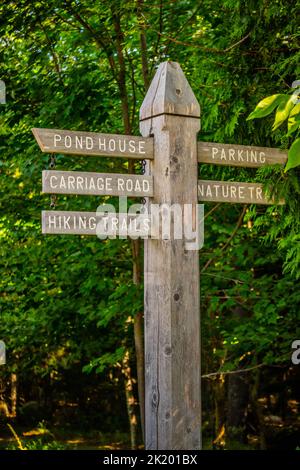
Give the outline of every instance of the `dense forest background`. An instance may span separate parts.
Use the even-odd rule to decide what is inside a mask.
[[[263,97],[276,93],[290,93],[292,81],[300,78],[299,55],[299,2],[288,0],[167,0],[14,0],[3,0],[0,6],[0,78],[6,83],[7,103],[0,105],[0,337],[7,345],[7,364],[0,366],[0,437],[4,440],[10,433],[7,423],[34,448],[52,448],[62,435],[92,436],[97,445],[142,446],[142,438],[137,381],[138,375],[142,392],[142,332],[143,310],[142,243],[120,240],[101,240],[82,236],[41,236],[40,212],[54,203],[58,210],[94,210],[104,198],[59,196],[56,201],[41,193],[41,170],[49,168],[49,156],[40,152],[30,128],[39,127],[133,134],[138,135],[138,111],[157,66],[161,61],[172,60],[180,63],[201,105],[202,113],[199,140],[288,148],[292,141],[284,128],[271,132],[272,117],[247,122],[246,118]],[[205,206],[205,244],[200,253],[201,285],[203,404],[203,434],[206,448],[295,448],[300,445],[300,366],[291,364],[292,342],[300,337],[299,315],[300,237],[299,168],[285,172],[277,166],[257,170],[201,165],[199,172],[202,178],[260,182],[275,186],[278,194],[286,198],[286,206],[253,206],[209,204]],[[55,169],[113,172],[141,172],[141,165],[116,159],[57,155]]]

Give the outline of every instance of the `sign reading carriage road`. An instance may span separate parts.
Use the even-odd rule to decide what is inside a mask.
[[[93,195],[136,196],[153,196],[153,178],[148,176],[140,175],[131,175],[84,172],[45,170],[42,174],[43,193],[62,194]]]

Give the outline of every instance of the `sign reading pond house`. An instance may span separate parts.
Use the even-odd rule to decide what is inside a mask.
[[[113,213],[91,212],[63,211],[42,211],[42,234],[66,234],[89,235],[94,235],[106,237],[109,236],[115,238],[116,236],[123,237],[128,236],[132,238],[145,237],[150,236],[151,220],[147,214]]]
[[[111,156],[140,159],[153,159],[153,139],[134,136],[119,135],[113,134],[103,134],[92,132],[85,132],[64,130],[46,129],[34,128],[32,131],[40,147],[43,152],[69,154],[103,156]]]
[[[46,171],[42,171],[43,193],[62,194],[95,195],[133,196],[153,196],[153,178],[149,176],[139,175],[110,174],[104,173],[83,172],[65,171]]]
[[[270,198],[264,193],[262,185],[257,183],[229,182],[218,181],[198,180],[198,197],[200,201],[222,202],[250,204],[273,204],[276,202],[271,198]],[[285,204],[282,200],[277,203],[280,204]]]

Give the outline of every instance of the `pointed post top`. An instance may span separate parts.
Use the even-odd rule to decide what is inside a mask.
[[[171,62],[167,61],[160,64],[153,79],[140,109],[140,122],[158,115],[167,114],[195,117],[200,118],[200,106],[178,62]]]

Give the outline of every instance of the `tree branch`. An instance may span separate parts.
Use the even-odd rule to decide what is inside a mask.
[[[225,244],[221,249],[221,252],[223,252],[229,245],[232,240],[235,236],[241,225],[245,214],[246,212],[247,207],[248,206],[244,205],[243,209],[240,215],[237,223],[233,231]],[[202,269],[201,272],[202,273],[207,269],[215,258],[216,257],[211,257],[206,263]]]
[[[131,130],[129,114],[129,108],[127,91],[126,82],[126,69],[124,56],[123,49],[124,36],[121,27],[121,21],[119,12],[114,11],[114,7],[111,7],[111,11],[112,15],[113,23],[116,35],[116,45],[117,53],[119,68],[118,79],[118,83],[120,94],[122,106],[122,113],[124,128],[126,134],[131,134]]]
[[[220,371],[202,375],[201,377],[204,378],[211,378],[216,377],[222,375],[230,375],[244,373],[254,370],[259,368],[268,366],[269,365],[265,364],[262,363],[248,368],[243,369],[239,369],[232,371]]]
[[[225,49],[224,52],[227,52],[236,47],[242,43],[250,36],[251,32],[252,31],[248,32],[246,36],[245,36],[237,42]]]
[[[112,74],[114,79],[117,80],[117,69],[113,55],[110,49],[106,43],[104,38],[100,34],[94,30],[90,24],[77,12],[79,11],[74,10],[71,4],[66,0],[65,0],[66,6],[69,11],[86,30],[88,31],[95,41],[97,45],[101,47],[107,56],[111,68]]]
[[[142,71],[145,89],[146,91],[148,88],[150,83],[149,80],[149,73],[147,53],[147,45],[145,29],[145,22],[143,18],[144,18],[142,11],[144,0],[137,0],[137,16],[140,32],[140,41],[141,53],[142,67]]]

